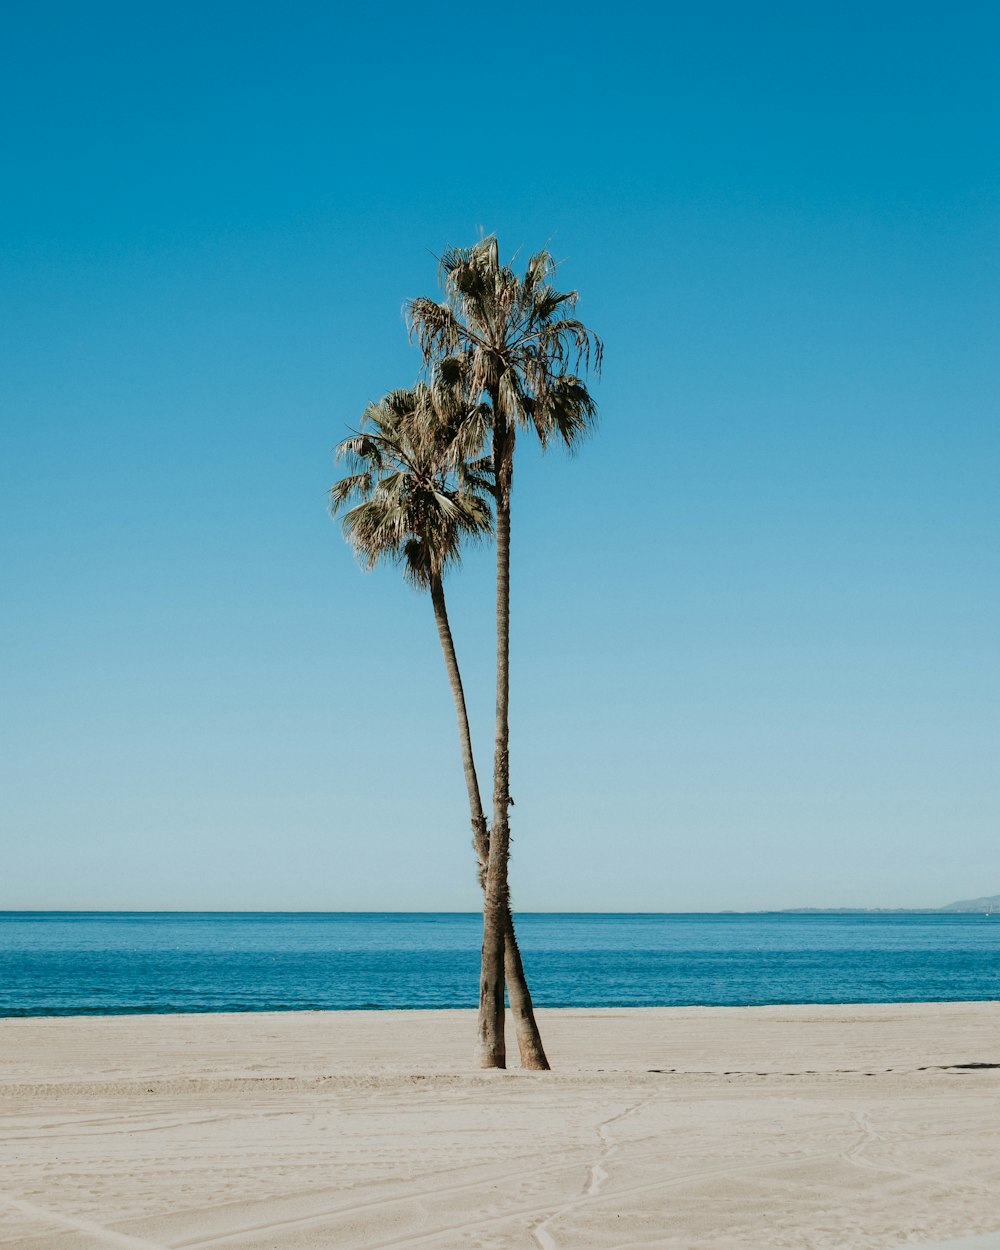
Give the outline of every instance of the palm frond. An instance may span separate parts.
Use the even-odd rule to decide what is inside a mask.
[[[341,479],[329,491],[331,512],[335,513],[348,503],[356,499],[362,499],[370,493],[372,486],[373,478],[371,472],[366,471],[355,475],[351,475]]]
[[[436,302],[426,298],[420,297],[408,302],[404,310],[411,340],[416,342],[426,359],[459,351],[462,345],[461,328],[450,304]]]
[[[543,447],[547,446],[553,437],[560,439],[567,448],[573,449],[595,426],[597,415],[597,407],[585,384],[576,376],[564,375],[553,380],[549,387],[535,402],[535,410],[532,415],[532,421]]]

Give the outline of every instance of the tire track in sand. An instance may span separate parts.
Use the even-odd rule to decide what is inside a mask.
[[[44,1222],[99,1239],[105,1247],[120,1247],[124,1250],[171,1250],[168,1246],[142,1238],[120,1233],[83,1217],[67,1215],[6,1194],[0,1194],[0,1203],[40,1222]]]

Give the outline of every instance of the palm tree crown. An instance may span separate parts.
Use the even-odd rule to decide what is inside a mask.
[[[460,558],[462,541],[481,539],[492,531],[492,519],[483,482],[468,466],[481,453],[489,427],[482,410],[463,407],[456,390],[419,383],[414,388],[394,390],[364,410],[359,431],[341,442],[336,448],[337,459],[345,461],[349,471],[330,491],[331,512],[343,512],[343,530],[363,567],[372,568],[384,560],[399,564],[408,580],[419,588],[428,589]]]
[[[513,432],[519,427],[533,427],[544,448],[554,437],[571,446],[594,422],[597,406],[576,370],[600,369],[604,349],[600,339],[573,315],[578,297],[577,291],[559,292],[549,282],[557,267],[549,251],[533,254],[522,279],[500,262],[497,239],[491,235],[470,248],[449,248],[439,262],[446,299],[441,303],[422,296],[406,306],[411,332],[432,370],[464,368],[470,395],[490,398],[495,440],[498,428],[505,446],[493,448],[503,453],[496,467],[504,477],[513,451]]]

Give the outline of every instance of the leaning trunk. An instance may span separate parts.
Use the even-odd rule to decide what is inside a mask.
[[[467,789],[473,833],[473,844],[481,870],[488,854],[488,837],[487,824],[483,809],[474,758],[464,690],[447,613],[443,587],[439,577],[435,577],[431,584],[431,596],[436,622],[456,711],[463,768]]]
[[[431,596],[439,635],[457,716],[462,760],[467,788],[473,834],[473,844],[478,860],[480,885],[485,890],[488,861],[489,836],[476,771],[463,685],[447,613],[443,587],[438,577],[431,583]],[[534,1016],[532,1003],[515,934],[513,919],[508,906],[504,921],[504,970],[517,1037],[522,1069],[548,1070],[549,1066]]]
[[[546,1070],[550,1069],[534,1015],[533,1006],[515,933],[513,919],[508,901],[505,919],[505,942],[504,961],[508,995],[516,1033],[522,1069]]]

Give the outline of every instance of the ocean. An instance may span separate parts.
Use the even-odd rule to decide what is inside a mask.
[[[481,917],[470,913],[156,913],[0,912],[0,1016],[18,1016],[327,1009],[470,1008],[477,1004]],[[598,1007],[978,1000],[1000,999],[1000,916],[909,913],[791,914],[528,914],[516,918],[528,977],[538,1007]]]

